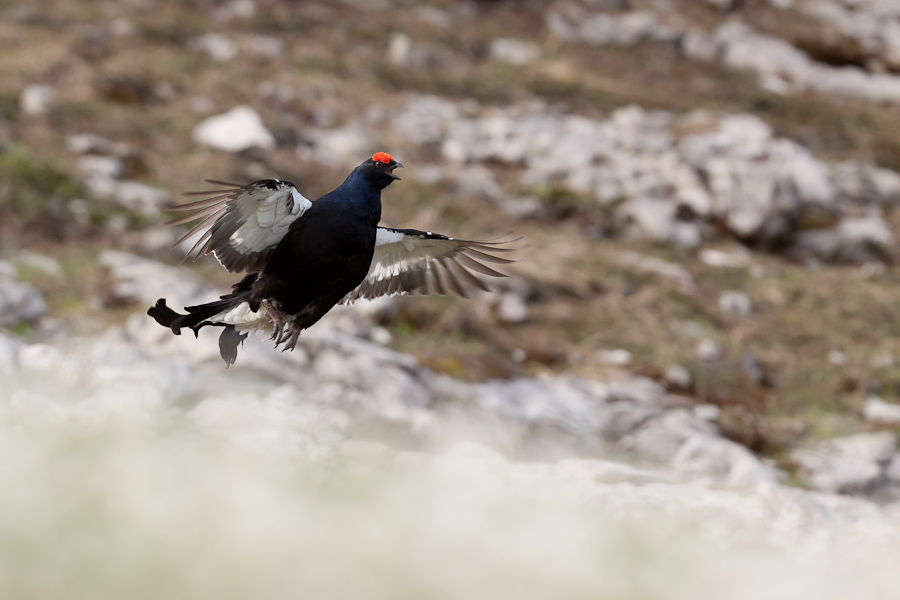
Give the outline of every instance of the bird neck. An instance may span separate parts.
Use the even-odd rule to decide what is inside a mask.
[[[332,201],[340,204],[348,211],[358,215],[373,217],[376,223],[381,217],[381,188],[374,184],[355,170],[347,178],[342,184],[328,195]]]

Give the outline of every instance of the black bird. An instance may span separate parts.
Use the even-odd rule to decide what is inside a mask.
[[[509,252],[508,241],[461,240],[430,232],[380,227],[382,190],[399,178],[392,172],[403,165],[381,151],[355,168],[339,187],[311,203],[292,183],[270,178],[243,185],[209,180],[225,189],[187,194],[209,197],[168,209],[190,213],[170,223],[174,225],[201,219],[178,243],[196,234],[204,232],[185,258],[212,253],[229,272],[247,273],[227,294],[210,303],[186,307],[187,314],[176,313],[161,298],[147,313],[178,336],[183,328],[190,328],[196,335],[203,326],[220,326],[219,351],[227,366],[235,363],[238,347],[252,331],[274,328],[272,339],[285,350],[294,348],[301,331],[313,325],[336,304],[393,294],[453,292],[467,297],[465,285],[488,289],[469,270],[490,276],[505,276],[482,263],[512,263],[494,254]]]

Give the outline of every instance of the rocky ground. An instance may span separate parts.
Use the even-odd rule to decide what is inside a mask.
[[[1,584],[9,595],[58,596],[35,557],[59,549],[52,564],[64,589],[124,595],[270,596],[290,585],[331,597],[535,596],[573,592],[629,598],[668,593],[730,597],[830,596],[871,583],[867,598],[889,591],[900,512],[898,272],[900,14],[891,2],[837,0],[464,2],[149,2],[4,4],[0,31],[0,427],[8,494],[0,525]],[[349,169],[376,150],[387,150],[407,166],[385,196],[385,222],[480,239],[513,232],[526,236],[506,279],[470,299],[394,298],[337,310],[285,355],[254,339],[225,372],[213,336],[175,337],[143,315],[163,295],[175,306],[210,299],[233,282],[212,260],[177,266],[187,247],[169,249],[184,231],[164,226],[164,208],[205,178],[244,181],[272,175],[293,181],[311,198],[334,187]],[[360,584],[340,577],[342,563],[361,575]]]

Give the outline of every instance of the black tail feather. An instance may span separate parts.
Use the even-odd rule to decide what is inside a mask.
[[[172,330],[175,335],[180,335],[180,331],[183,321],[189,315],[183,315],[173,310],[167,306],[165,299],[159,299],[155,306],[152,306],[146,313],[155,319],[159,324]]]
[[[156,304],[148,310],[147,314],[153,318],[161,325],[170,329],[175,335],[180,335],[183,328],[190,328],[197,336],[200,329],[205,326],[223,326],[223,331],[219,339],[220,354],[226,363],[226,367],[234,363],[237,356],[237,349],[247,337],[246,333],[238,333],[232,325],[209,321],[208,319],[249,299],[249,290],[222,296],[219,300],[205,304],[186,307],[187,314],[181,314],[168,307],[165,299],[159,299]]]

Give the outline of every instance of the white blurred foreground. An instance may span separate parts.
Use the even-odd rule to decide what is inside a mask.
[[[392,452],[376,444],[343,443],[336,450],[291,444],[265,423],[266,407],[234,404],[211,415],[162,416],[137,422],[121,418],[98,421],[33,412],[5,397],[0,443],[0,596],[7,598],[469,598],[800,598],[893,597],[900,581],[896,529],[885,519],[867,519],[857,527],[832,529],[821,523],[803,531],[795,514],[774,515],[760,496],[685,484],[606,482],[596,476],[603,467],[577,460],[543,464],[513,463],[471,445],[435,456]]]

